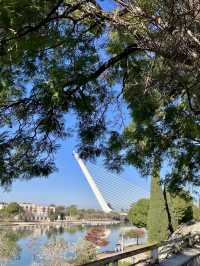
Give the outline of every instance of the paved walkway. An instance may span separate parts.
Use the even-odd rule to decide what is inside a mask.
[[[112,251],[108,252],[110,251],[102,253],[97,254],[97,258],[100,259],[101,259],[113,256],[122,253],[120,252],[116,252]],[[142,248],[146,246],[147,245],[131,245],[133,246],[129,246],[124,248],[124,252],[126,252],[138,249],[138,248]]]
[[[187,249],[180,254],[173,256],[159,264],[161,266],[180,266],[184,265],[192,260],[192,258],[197,257],[195,256],[200,256],[200,248],[192,248],[188,249]]]

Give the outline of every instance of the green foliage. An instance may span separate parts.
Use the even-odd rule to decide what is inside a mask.
[[[0,22],[1,26],[0,39],[0,129],[0,184],[7,187],[17,178],[29,179],[35,176],[47,176],[55,170],[54,156],[59,146],[60,140],[65,138],[73,132],[68,126],[68,114],[73,113],[77,118],[76,129],[80,140],[78,150],[82,157],[86,158],[104,155],[110,168],[119,170],[123,164],[130,164],[138,168],[143,175],[148,175],[152,172],[155,155],[159,157],[161,168],[167,157],[169,164],[169,171],[163,179],[170,190],[180,190],[189,182],[199,186],[200,151],[199,147],[200,139],[200,101],[199,82],[200,78],[199,59],[199,30],[198,26],[199,14],[195,14],[200,4],[192,5],[179,1],[156,1],[138,0],[132,5],[119,5],[109,13],[102,9],[97,1],[81,1],[71,0],[59,1],[7,0],[0,3],[1,13]],[[125,101],[132,120],[123,132],[106,118],[107,111],[116,103],[119,111],[121,95]],[[118,112],[114,111],[113,118],[118,117]]]
[[[124,237],[129,238],[134,238],[143,237],[144,235],[144,231],[140,229],[134,229],[127,231],[124,235]]]
[[[193,205],[192,209],[193,215],[193,219],[196,221],[200,221],[200,211],[199,207],[198,207],[195,205]]]
[[[71,131],[64,122],[65,114],[72,110],[79,120],[80,136],[85,142],[88,138],[91,143],[95,137],[93,130],[102,130],[100,125],[104,120],[104,116],[100,121],[98,117],[94,118],[91,111],[97,112],[99,105],[104,106],[103,101],[110,97],[103,86],[97,81],[92,81],[83,88],[80,86],[90,80],[89,76],[94,72],[94,64],[98,65],[99,57],[94,42],[101,32],[102,23],[98,23],[98,19],[87,16],[83,13],[87,4],[77,4],[77,1],[32,1],[23,0],[18,2],[11,0],[1,2],[1,16],[0,21],[2,28],[0,46],[1,67],[0,72],[0,114],[2,118],[0,122],[1,131],[0,138],[0,184],[4,186],[10,185],[15,178],[23,178],[28,179],[34,176],[47,176],[56,169],[54,162],[54,155],[58,147],[58,139],[64,139]]]
[[[133,230],[126,231],[124,235],[125,238],[136,238],[137,242],[137,246],[139,243],[139,238],[140,238],[144,237],[145,233],[145,231],[141,229],[131,229]]]
[[[168,218],[169,226],[171,226],[171,232],[169,229],[170,233],[173,233],[176,229],[178,225],[177,220],[175,216],[175,205],[173,203],[172,198],[170,194],[170,193],[165,190],[166,194],[166,198],[167,202],[165,202],[165,206],[167,203],[169,212],[168,214]],[[164,192],[163,190],[163,194],[164,196]]]
[[[148,238],[149,242],[159,242],[168,238],[168,233],[169,235],[168,228],[168,219],[162,190],[160,184],[159,171],[157,166],[155,164],[154,170],[152,174],[151,187],[150,201],[149,206],[149,210],[147,224],[148,234]]]
[[[175,195],[173,194],[167,193],[167,202],[170,214],[171,220],[172,225],[174,230],[176,229],[178,225],[191,221],[193,219],[199,222],[200,218],[200,211],[198,207],[193,204],[192,198],[188,192],[182,191],[182,192]],[[149,211],[149,200],[147,199],[141,199],[132,206],[129,211],[128,216],[130,222],[138,227],[146,227],[147,223],[147,219]],[[155,219],[156,221],[156,217],[155,215]]]
[[[174,209],[174,215],[176,222],[178,225],[192,220],[193,218],[193,204],[191,196],[187,193],[183,191],[181,191],[183,192],[175,196],[171,195],[172,202]]]
[[[128,213],[128,218],[131,223],[138,227],[146,227],[147,225],[147,220],[149,208],[149,199],[140,199],[135,203],[133,204]]]
[[[17,203],[13,202],[13,203],[8,204],[6,208],[5,209],[6,212],[11,215],[16,215],[24,212],[23,208]]]
[[[199,142],[200,144],[200,126],[199,122],[200,108],[199,93],[195,79],[199,76],[199,67],[193,73],[187,68],[187,64],[184,60],[180,62],[180,58],[182,57],[185,50],[183,42],[180,48],[177,35],[172,39],[161,25],[157,24],[158,28],[153,27],[155,32],[149,32],[149,26],[150,21],[145,20],[147,13],[155,18],[155,23],[158,23],[159,19],[168,21],[166,25],[171,24],[172,29],[177,29],[181,36],[180,29],[170,23],[175,22],[175,17],[178,16],[179,8],[187,8],[178,1],[173,8],[175,13],[172,14],[169,10],[170,2],[146,1],[136,1],[134,5],[139,15],[139,19],[134,17],[134,12],[127,15],[131,21],[136,28],[135,29],[140,36],[139,40],[143,43],[144,40],[155,41],[163,46],[163,52],[154,51],[148,55],[142,52],[139,54],[134,52],[128,59],[128,76],[124,75],[125,79],[123,94],[128,106],[132,120],[121,135],[112,129],[110,138],[107,144],[106,155],[110,168],[120,170],[122,165],[126,163],[133,165],[139,169],[142,175],[150,175],[152,171],[155,156],[159,155],[160,164],[163,166],[167,159],[169,163],[167,173],[163,178],[166,185],[172,191],[180,190],[189,182],[199,185],[199,171],[200,165],[198,159],[200,155]],[[181,56],[175,61],[168,52],[173,50],[174,55]],[[144,33],[150,33],[152,38],[148,38]],[[114,45],[116,46],[120,45],[120,41]],[[126,38],[126,31],[123,38]],[[133,41],[137,44],[137,39]],[[193,63],[187,63],[191,66]]]
[[[14,202],[9,204],[0,211],[0,215],[2,219],[13,219],[17,216],[19,220],[24,220],[25,216],[25,214],[23,208],[17,203]]]
[[[77,205],[72,205],[66,208],[66,214],[67,216],[71,216],[72,217],[77,215],[78,214],[78,210],[76,206]]]

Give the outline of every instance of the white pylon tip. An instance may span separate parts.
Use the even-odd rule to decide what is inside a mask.
[[[108,205],[105,200],[102,194],[98,188],[92,176],[88,170],[84,162],[79,156],[79,154],[73,151],[74,156],[80,167],[93,192],[99,204],[104,212],[108,213],[112,211],[112,210]]]

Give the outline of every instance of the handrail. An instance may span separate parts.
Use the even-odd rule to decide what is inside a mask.
[[[131,257],[135,255],[149,251],[158,247],[157,243],[152,245],[148,245],[142,248],[140,248],[130,251],[117,253],[117,254],[112,256],[97,260],[97,261],[90,262],[85,264],[82,264],[82,266],[97,266],[106,265],[110,263],[118,261],[126,258]]]
[[[132,257],[141,253],[148,252],[146,251],[151,251],[151,263],[154,263],[158,261],[158,248],[163,247],[170,244],[177,243],[184,240],[192,240],[195,236],[199,236],[200,239],[200,234],[191,235],[190,233],[186,235],[178,238],[170,239],[172,240],[163,241],[160,243],[149,245],[148,245],[144,247],[132,250],[131,251],[121,252],[111,256],[94,261],[83,264],[80,266],[102,266],[109,265],[111,262],[113,266],[114,265],[118,265],[118,261],[119,261],[126,258]]]

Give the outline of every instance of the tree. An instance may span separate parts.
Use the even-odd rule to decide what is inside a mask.
[[[169,225],[163,194],[160,184],[159,173],[159,169],[158,165],[155,164],[153,172],[152,171],[151,190],[149,208],[148,218],[147,222],[148,236],[148,240],[151,242],[159,242],[166,239],[169,235],[168,227]]]
[[[66,215],[66,208],[63,206],[57,206],[55,210],[55,217],[58,218],[58,217],[62,220],[64,220],[64,218]]]
[[[180,193],[177,195],[173,195],[171,196],[172,202],[174,209],[174,215],[176,222],[176,224],[180,225],[181,223],[185,223],[192,220],[193,218],[193,205],[192,198],[188,192],[182,191],[182,193]]]
[[[193,27],[196,23],[191,16],[186,18],[184,10],[195,10],[194,5],[191,5],[191,1],[176,1],[175,5],[170,1],[165,2],[151,1],[134,1],[134,6],[124,1],[120,1],[132,19],[132,24],[120,17],[119,22],[120,25],[124,24],[135,32],[137,32],[133,42],[140,43],[144,47],[148,47],[148,54],[141,52],[137,59],[133,56],[128,57],[124,70],[124,88],[123,93],[132,117],[132,121],[122,134],[112,131],[106,152],[107,158],[111,168],[118,169],[125,163],[136,166],[144,176],[150,174],[153,168],[154,158],[158,153],[160,157],[160,163],[163,165],[168,157],[169,165],[169,171],[163,180],[170,190],[180,190],[188,181],[198,184],[199,180],[199,145],[200,141],[199,128],[199,97],[198,86],[195,81],[195,76],[199,76],[199,71],[189,59],[191,55],[185,49],[191,47],[193,55],[197,55],[196,50],[199,44],[195,43],[194,37],[197,32]],[[119,51],[123,47],[119,43],[124,41],[124,35],[116,31],[113,43],[115,42],[115,52]],[[153,52],[150,47],[154,39],[156,45]],[[178,24],[179,16],[187,21],[184,25],[182,20]],[[185,34],[181,34],[181,27],[185,28]],[[135,28],[143,20],[142,27]],[[129,31],[125,37],[132,36]],[[190,67],[196,70],[192,74]],[[191,46],[192,42],[194,44],[193,49]],[[175,56],[172,60],[172,54]],[[178,12],[182,10],[181,14]],[[185,54],[186,58],[182,55]]]
[[[168,229],[170,234],[173,234],[177,225],[174,212],[174,207],[172,203],[171,196],[169,192],[167,192],[165,185],[163,189],[163,194],[165,205],[168,221]]]
[[[135,203],[133,204],[128,213],[128,218],[131,223],[138,227],[146,227],[147,225],[147,220],[149,208],[149,199],[140,199]]]
[[[139,242],[139,238],[143,238],[145,235],[145,234],[144,230],[140,229],[132,229],[134,230],[130,230],[125,233],[124,237],[127,238],[136,238],[137,244],[138,246]]]
[[[106,228],[104,227],[93,227],[88,230],[87,231],[87,235],[86,233],[85,240],[86,240],[92,243],[96,246],[102,247],[107,245],[109,243],[106,238]]]
[[[178,225],[191,221],[193,219],[197,221],[200,220],[200,211],[198,207],[193,204],[193,201],[191,196],[188,192],[184,191],[180,193],[175,195],[173,194],[167,193],[167,202],[170,214],[171,222],[172,227],[173,231],[177,228]],[[130,221],[135,225],[139,227],[146,227],[147,223],[147,219],[149,210],[149,200],[147,199],[139,199],[130,209],[128,215],[129,221]],[[169,225],[169,216],[168,218],[168,227]],[[166,205],[165,203],[165,207],[166,209]],[[156,221],[156,217],[154,217],[155,219]]]
[[[62,139],[69,135],[70,131],[64,123],[64,115],[73,109],[80,119],[79,128],[88,128],[88,134],[94,129],[98,130],[104,119],[94,118],[92,112],[100,108],[100,102],[102,109],[106,108],[104,101],[110,97],[103,86],[96,80],[86,85],[86,81],[93,75],[93,64],[98,64],[99,60],[97,50],[94,46],[94,39],[98,37],[101,32],[102,23],[95,17],[87,15],[87,7],[92,2],[72,0],[64,1],[63,0],[38,2],[23,0],[18,2],[11,0],[1,4],[2,13],[1,20],[2,29],[0,39],[1,73],[0,86],[0,126],[2,130],[0,136],[0,153],[1,185],[7,186],[16,178],[23,178],[28,179],[34,176],[46,176],[55,170],[53,157],[58,146],[58,139]],[[85,72],[90,77],[85,77]]]
[[[170,170],[164,181],[171,190],[177,190],[189,181],[199,186],[200,101],[199,88],[199,29],[198,25],[200,18],[198,11],[200,5],[198,1],[168,1],[140,0],[114,0],[116,7],[112,12],[103,10],[96,0],[72,0],[42,1],[24,0],[20,1],[8,0],[1,3],[0,55],[1,59],[0,77],[0,125],[1,129],[0,140],[0,181],[3,186],[10,185],[14,179],[21,178],[28,179],[34,176],[47,176],[56,169],[53,157],[58,147],[58,140],[66,137],[71,133],[64,121],[66,114],[72,111],[76,114],[77,127],[80,143],[78,150],[83,158],[105,155],[111,168],[119,169],[125,163],[136,166],[144,176],[152,172],[155,153],[159,154],[162,165],[167,157],[170,162]],[[132,121],[122,134],[110,124],[106,118],[107,111],[115,102],[118,107],[122,99],[126,101]],[[120,110],[115,115],[121,114]]]
[[[90,242],[86,240],[80,240],[77,244],[75,248],[76,253],[75,260],[75,265],[81,265],[92,261],[96,259],[96,249],[95,245]]]
[[[76,206],[77,205],[72,205],[66,208],[66,214],[71,217],[76,216],[78,214],[78,210]]]
[[[5,209],[8,214],[15,215],[19,214],[24,212],[23,208],[17,203],[15,202],[11,203],[9,203],[6,207]]]
[[[50,221],[55,221],[58,217],[57,213],[52,211],[53,210],[49,210],[48,213],[48,217]]]
[[[25,213],[22,207],[17,203],[13,202],[14,203],[10,203],[5,207],[1,210],[1,215],[3,219],[7,218],[9,219],[13,219],[14,217],[18,216],[18,219],[22,219],[23,221],[24,217],[24,213]]]
[[[199,207],[198,207],[195,205],[193,205],[192,209],[193,215],[193,219],[196,221],[200,221],[200,211]]]

